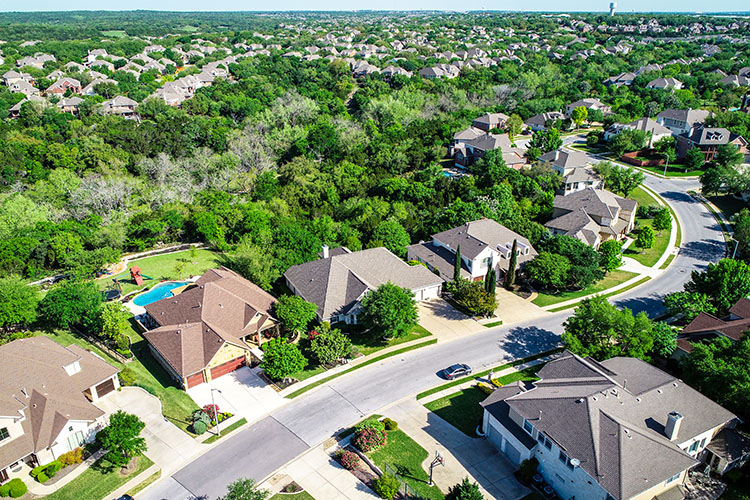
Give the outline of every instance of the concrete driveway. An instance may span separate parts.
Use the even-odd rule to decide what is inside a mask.
[[[217,389],[222,392],[214,392],[213,396],[221,411],[226,411],[245,417],[249,423],[258,420],[268,413],[284,404],[287,400],[279,395],[272,387],[267,384],[258,376],[259,368],[242,367],[242,368],[206,383],[190,388],[187,392],[196,403],[201,407],[212,403],[211,389]]]
[[[125,387],[120,391],[116,391],[96,402],[96,406],[109,414],[122,410],[128,413],[137,415],[146,425],[142,435],[145,437],[148,449],[145,455],[161,468],[163,475],[167,475],[198,455],[202,450],[201,445],[188,435],[163,417],[161,403],[159,399],[139,387]]]
[[[442,341],[455,339],[467,334],[478,332],[484,329],[482,325],[454,308],[443,299],[440,298],[418,303],[419,315],[419,323]]]
[[[503,325],[507,325],[527,321],[551,314],[531,302],[499,286],[496,290],[497,305],[496,314],[503,321]],[[496,321],[494,319],[489,319],[488,322]]]

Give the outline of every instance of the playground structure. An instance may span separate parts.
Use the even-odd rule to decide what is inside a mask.
[[[141,274],[141,270],[138,266],[134,266],[130,268],[131,278],[138,287],[144,284],[143,280],[146,279],[151,280],[154,278]]]

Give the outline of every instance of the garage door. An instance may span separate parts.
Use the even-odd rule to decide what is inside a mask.
[[[191,375],[187,377],[187,388],[193,387],[201,384],[204,383],[204,379],[203,372],[198,372],[198,373]]]
[[[503,446],[503,436],[496,430],[490,425],[488,428],[488,432],[487,436],[488,440],[494,444],[497,448],[497,449],[501,451]]]
[[[245,365],[246,361],[244,356],[234,359],[212,368],[211,371],[211,378],[214,379],[220,377],[237,369]]]
[[[96,386],[96,392],[98,397],[101,397],[105,395],[114,390],[114,379],[109,379]]]

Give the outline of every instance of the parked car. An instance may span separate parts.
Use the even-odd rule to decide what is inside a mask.
[[[470,366],[465,364],[455,364],[443,370],[442,375],[448,380],[452,380],[456,378],[466,376],[471,374],[472,370]]]

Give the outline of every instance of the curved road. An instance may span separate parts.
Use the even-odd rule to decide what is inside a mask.
[[[544,351],[557,346],[563,323],[573,310],[568,310],[533,321],[490,329],[453,342],[441,343],[387,359],[339,378],[294,400],[253,425],[229,438],[147,491],[142,500],[181,500],[191,498],[213,499],[225,493],[227,484],[240,477],[249,477],[259,481],[308,449],[319,444],[339,431],[403,398],[438,385],[437,371],[453,361],[467,362],[480,371],[507,361]],[[662,313],[661,298],[664,294],[681,289],[690,276],[690,271],[704,268],[708,262],[717,261],[724,256],[725,248],[720,228],[708,209],[685,193],[700,186],[696,180],[668,180],[647,176],[646,185],[658,193],[672,206],[682,225],[683,244],[680,253],[664,273],[640,286],[614,298],[614,304],[655,315]]]

